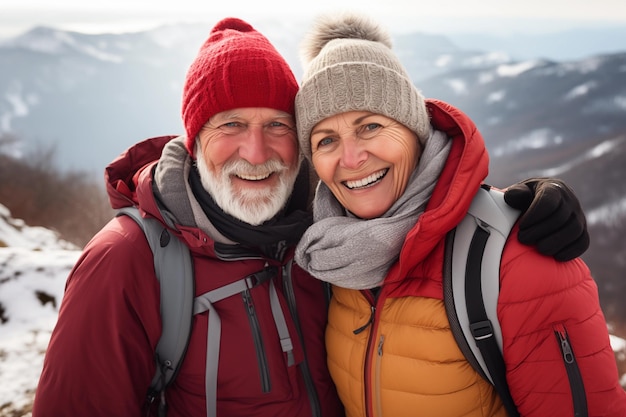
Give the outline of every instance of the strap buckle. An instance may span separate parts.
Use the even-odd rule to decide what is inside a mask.
[[[475,340],[481,340],[493,337],[493,328],[489,320],[484,320],[486,321],[482,321],[470,324],[470,329]]]

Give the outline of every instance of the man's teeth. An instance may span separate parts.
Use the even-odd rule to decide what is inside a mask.
[[[372,174],[366,178],[354,181],[345,181],[345,185],[350,189],[365,188],[372,185],[378,181],[386,175],[387,169],[382,170]]]
[[[258,181],[263,180],[268,178],[272,173],[270,173],[272,172],[261,175],[257,175],[241,174],[237,174],[237,177],[244,180],[253,181]]]

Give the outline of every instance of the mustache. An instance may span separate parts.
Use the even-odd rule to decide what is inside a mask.
[[[248,161],[241,159],[226,163],[222,168],[222,175],[265,175],[276,172],[280,172],[288,170],[288,166],[279,160],[273,159],[268,160],[261,164],[250,164]]]

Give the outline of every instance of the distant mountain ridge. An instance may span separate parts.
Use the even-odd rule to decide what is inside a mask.
[[[0,132],[13,133],[24,140],[23,144],[27,149],[51,143],[56,144],[59,161],[71,168],[101,171],[107,163],[128,146],[139,139],[162,134],[177,134],[183,131],[180,119],[180,97],[186,69],[207,35],[206,24],[166,26],[150,31],[136,33],[91,35],[40,27],[0,43],[0,59],[12,64],[0,67]],[[409,70],[413,79],[426,95],[452,101],[470,114],[482,131],[499,117],[489,114],[498,103],[498,95],[506,89],[511,97],[517,93],[525,94],[528,77],[522,83],[503,73],[501,69],[527,66],[528,62],[514,63],[505,52],[487,52],[460,48],[444,36],[418,33],[396,35],[394,48]],[[297,49],[300,33],[285,37],[288,28],[268,23],[268,35],[287,58],[298,76],[301,72]],[[573,76],[559,77],[575,87],[599,90],[596,81],[584,82],[590,75],[584,73],[580,80]],[[567,67],[578,63],[556,63],[544,60],[544,67],[551,66],[554,72],[567,72]],[[546,79],[536,78],[530,82],[542,94],[548,93],[543,87],[550,74],[545,74]],[[536,96],[548,106],[552,97]],[[485,105],[477,106],[476,99],[491,100]],[[623,55],[617,54],[613,61],[623,62]],[[544,117],[555,119],[549,111]],[[485,82],[488,76],[494,81]]]
[[[592,247],[584,256],[598,281],[602,298],[611,317],[626,321],[626,305],[621,301],[626,294],[626,281],[622,277],[626,262],[626,181],[626,54],[626,50],[561,62],[553,57],[540,55],[531,59],[515,60],[509,51],[463,47],[449,37],[416,32],[394,35],[394,47],[417,85],[427,97],[435,97],[458,107],[473,119],[485,138],[491,157],[489,183],[503,187],[527,176],[560,176],[574,188],[587,212],[593,241]],[[145,32],[126,34],[89,35],[40,27],[0,44],[0,133],[16,135],[23,149],[56,146],[58,163],[68,169],[79,169],[100,177],[106,164],[129,146],[151,136],[183,133],[180,110],[182,84],[188,67],[209,31],[208,25],[172,25]],[[292,66],[297,77],[302,73],[297,48],[304,28],[276,21],[254,24],[273,41]],[[541,40],[535,38],[536,50],[541,51]],[[20,153],[17,146],[11,152]]]
[[[625,48],[626,26],[612,26],[608,27],[570,29],[538,34],[513,32],[504,35],[496,36],[492,34],[476,33],[466,33],[450,34],[450,39],[458,46],[465,49],[474,49],[478,44],[482,50],[497,51],[504,51],[513,58],[520,60],[542,58],[563,61],[576,61],[590,56],[623,52]]]

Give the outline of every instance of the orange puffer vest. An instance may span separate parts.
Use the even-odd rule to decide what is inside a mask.
[[[506,412],[492,387],[470,366],[457,346],[450,329],[442,300],[423,297],[387,298],[382,305],[378,304],[382,313],[372,324],[356,334],[352,332],[370,320],[371,308],[374,298],[372,294],[334,287],[330,314],[332,318],[326,334],[329,356],[329,369],[338,389],[348,417],[380,416],[427,416],[506,417]],[[366,413],[364,406],[370,408]]]

